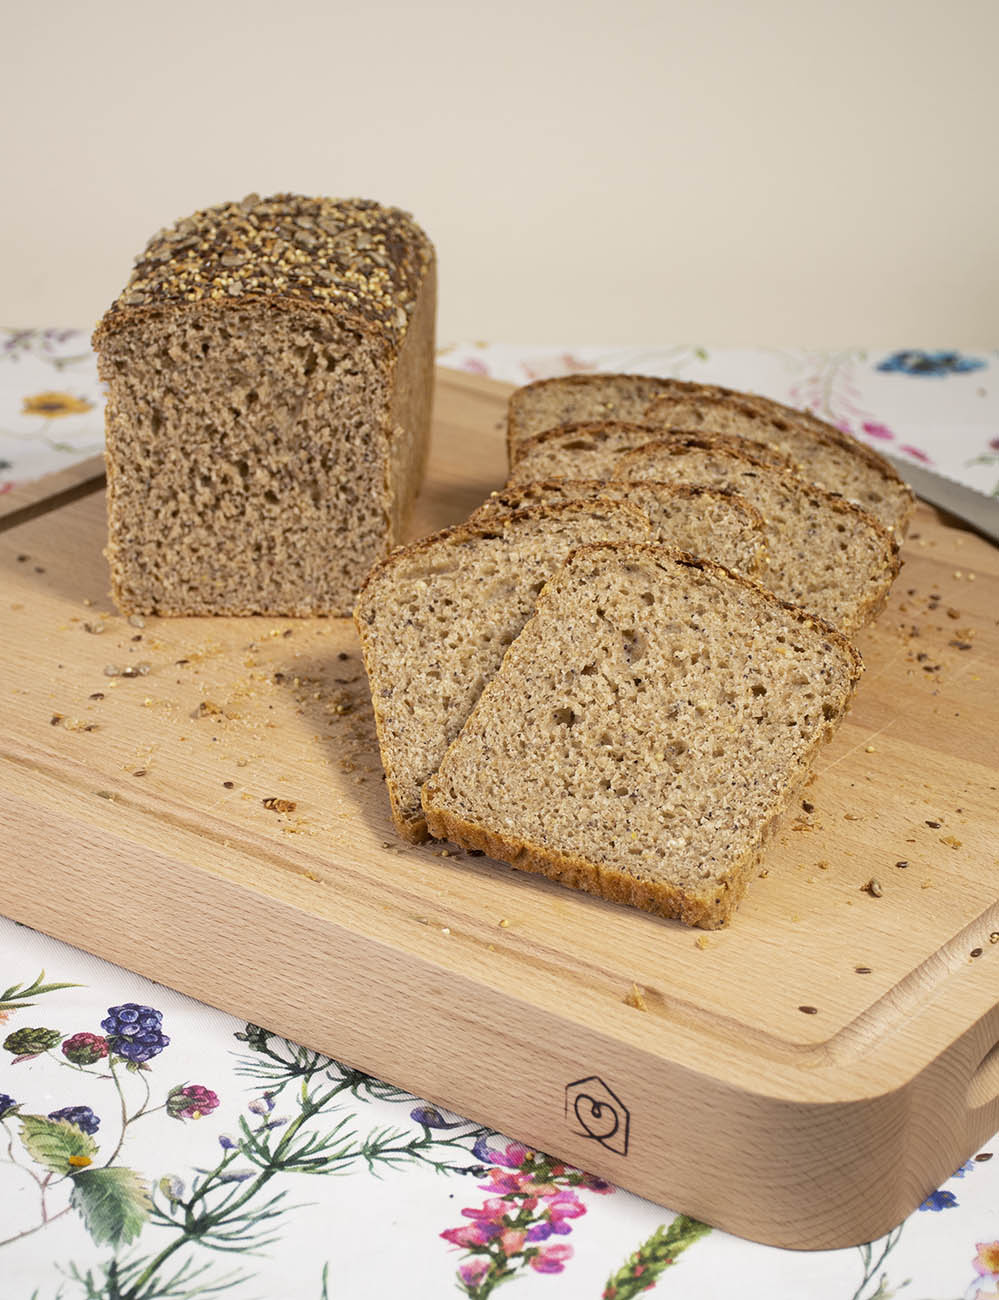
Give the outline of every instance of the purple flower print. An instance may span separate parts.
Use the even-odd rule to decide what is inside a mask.
[[[0,1120],[17,1109],[18,1103],[9,1095],[4,1093],[0,1093]]]
[[[939,1212],[946,1209],[957,1207],[958,1203],[956,1196],[950,1191],[939,1189],[930,1194],[922,1204],[918,1207],[920,1211],[926,1211]]]

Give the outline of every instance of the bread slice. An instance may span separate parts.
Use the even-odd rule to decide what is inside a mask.
[[[660,431],[649,425],[615,421],[604,421],[573,424],[545,432],[529,439],[520,446],[516,461],[512,463],[508,480],[511,486],[557,478],[610,478],[617,459],[623,452],[643,445],[653,438],[667,436],[683,439],[689,436],[700,440],[710,436],[703,431]],[[795,468],[793,459],[777,449],[753,446],[752,453],[766,462],[785,469]],[[730,447],[737,451],[746,450],[746,440],[740,436],[718,435],[716,445]]]
[[[614,476],[620,481],[683,481],[714,486],[735,492],[757,507],[766,519],[768,550],[759,578],[774,594],[824,618],[849,636],[874,618],[884,604],[900,566],[898,541],[880,522],[856,506],[791,473],[779,471],[752,456],[718,445],[712,436],[700,440],[690,438],[681,443],[671,438],[653,442],[620,457]]]
[[[476,521],[491,518],[498,514],[566,500],[599,498],[629,501],[644,512],[652,525],[652,540],[714,560],[749,577],[758,573],[763,565],[766,546],[766,526],[761,512],[737,495],[726,490],[673,482],[612,482],[562,479],[536,483],[493,493],[471,518]]]
[[[359,595],[354,614],[370,685],[379,746],[394,820],[402,836],[414,842],[427,837],[419,790],[459,731],[483,687],[497,669],[505,651],[530,615],[540,588],[573,548],[587,541],[609,538],[649,539],[650,523],[638,508],[623,501],[569,501],[444,530],[397,551],[373,570]]]
[[[568,424],[607,420],[629,422],[640,421],[651,402],[661,393],[669,391],[671,381],[642,375],[593,373],[571,375],[539,380],[516,389],[509,397],[507,419],[508,454],[511,466],[517,458],[520,445],[532,436]]]
[[[858,504],[903,538],[914,507],[914,495],[890,464],[869,447],[832,426],[801,413],[734,394],[730,396],[706,396],[675,391],[661,394],[649,404],[642,421],[671,428],[697,429],[739,437],[782,450],[798,464],[803,477]]]
[[[661,546],[620,543],[580,547],[542,591],[536,610],[422,793],[430,833],[588,892],[708,929],[726,924],[756,869],[765,840],[805,776],[816,749],[831,736],[844,713],[862,667],[860,656],[840,632],[720,566]]]

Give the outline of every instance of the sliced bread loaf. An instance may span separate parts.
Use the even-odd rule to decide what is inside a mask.
[[[584,542],[608,538],[648,539],[651,527],[640,509],[623,501],[570,501],[447,529],[401,549],[373,569],[361,591],[354,612],[370,686],[379,746],[394,820],[401,834],[414,842],[427,836],[420,801],[420,789],[460,730],[483,686],[497,669],[505,651],[531,613],[538,591],[572,549]]]
[[[802,476],[828,490],[856,502],[903,538],[914,506],[913,494],[890,464],[865,444],[810,416],[736,394],[728,396],[705,396],[695,393],[675,391],[662,393],[651,402],[642,421],[671,428],[697,429],[745,438],[753,443],[779,448],[796,462]]]
[[[557,478],[610,478],[618,457],[624,452],[644,445],[653,437],[670,436],[681,440],[689,436],[702,440],[708,436],[704,431],[694,431],[690,434],[680,431],[661,432],[646,424],[612,421],[602,421],[567,425],[532,437],[520,446],[517,458],[512,464],[508,481],[511,486]],[[783,468],[794,468],[793,459],[777,449],[754,445],[751,453],[764,461]],[[717,435],[717,445],[730,447],[738,451],[746,449],[746,439],[736,435]]]
[[[493,493],[471,518],[478,521],[503,513],[566,500],[599,498],[630,501],[645,513],[651,523],[653,540],[715,561],[750,577],[758,573],[763,563],[766,546],[765,520],[759,510],[732,492],[688,484],[647,481],[629,483],[562,479],[530,484]]]
[[[709,562],[662,547],[621,543],[582,546],[543,590],[535,612],[422,793],[430,833],[592,893],[707,929],[726,924],[757,867],[765,839],[808,771],[809,761],[841,720],[862,666],[859,655],[841,634],[749,581]]]
[[[873,619],[883,605],[900,566],[897,540],[881,523],[858,507],[789,472],[776,470],[748,454],[717,445],[714,438],[705,437],[699,444],[697,439],[655,441],[620,457],[614,476],[620,481],[682,481],[719,487],[738,493],[760,510],[767,524],[767,552],[759,579],[780,597],[822,617],[849,635]]]

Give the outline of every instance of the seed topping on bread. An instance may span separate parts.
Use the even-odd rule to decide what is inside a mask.
[[[262,199],[253,193],[237,203],[227,203],[204,209],[156,233],[138,257],[129,281],[103,321],[101,329],[112,329],[123,309],[152,307],[167,303],[223,301],[251,296],[277,297],[346,309],[396,336],[404,329],[433,253],[429,241],[407,212],[363,199],[330,199],[281,194]]]

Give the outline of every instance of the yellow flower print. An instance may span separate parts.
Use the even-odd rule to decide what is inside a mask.
[[[23,400],[22,414],[39,415],[48,418],[87,413],[94,405],[84,398],[78,397],[68,393],[48,391],[30,396],[26,396]]]

